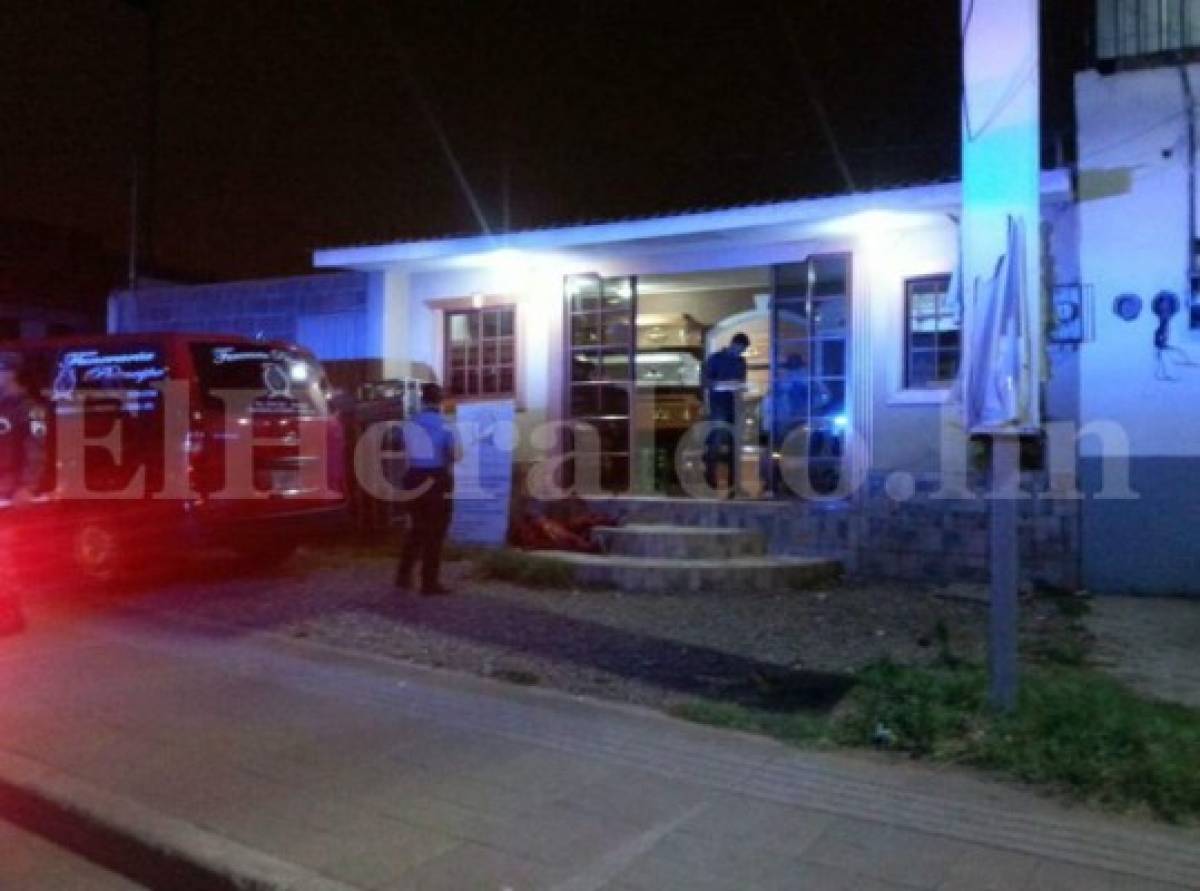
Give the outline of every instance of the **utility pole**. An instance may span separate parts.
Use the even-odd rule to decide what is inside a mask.
[[[140,194],[139,196],[140,160],[139,154],[135,152],[132,158],[130,177],[128,263],[128,288],[132,290],[136,289],[138,280],[139,260],[138,254],[140,221],[139,212]]]
[[[159,118],[161,1],[157,0],[126,0],[126,4],[142,13],[144,28],[143,114],[142,129],[134,155],[130,197],[129,287],[135,288],[143,272],[154,269],[154,207],[156,194],[157,152]]]
[[[1018,688],[1019,554],[1018,511],[1020,452],[1020,438],[1014,434],[999,434],[992,437],[992,489],[994,498],[990,506],[990,570],[991,574],[988,649],[989,681],[989,702],[996,709],[1007,712],[1015,708]]]
[[[1002,712],[1015,709],[1018,685],[1018,636],[1020,436],[1036,431],[1040,424],[1041,339],[1040,151],[1040,10],[1038,0],[961,0],[964,93],[961,102],[963,203],[960,264],[964,309],[964,420],[967,433],[985,435],[991,442],[990,519],[990,553],[989,700]]]

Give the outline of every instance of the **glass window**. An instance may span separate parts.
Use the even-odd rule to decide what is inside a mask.
[[[452,345],[459,346],[470,344],[476,342],[479,322],[478,315],[473,311],[468,312],[458,312],[449,314],[447,327],[448,335],[448,340]]]
[[[771,414],[768,427],[782,477],[772,475],[774,490],[783,493],[792,489],[793,473],[806,473],[810,490],[822,495],[835,494],[841,482],[845,432],[849,423],[846,417],[851,265],[849,254],[830,254],[775,267],[773,300],[775,329],[772,392],[767,407]]]
[[[810,263],[810,278],[812,285],[811,296],[816,297],[846,296],[849,273],[849,265],[844,256],[840,255],[815,256]]]
[[[847,301],[843,298],[816,300],[812,301],[812,324],[817,336],[836,337],[843,337],[847,329]]]
[[[595,437],[574,437],[573,450],[595,449],[595,455],[577,455],[575,463],[586,460],[594,463],[600,474],[600,489],[608,491],[625,491],[629,482],[631,395],[634,384],[634,364],[636,279],[632,277],[604,278],[594,274],[566,276],[565,285],[569,322],[570,378],[569,410],[573,420],[597,433]]]
[[[598,276],[579,275],[581,276],[568,276],[566,282],[567,295],[572,313],[599,311],[602,283]]]
[[[443,380],[447,383],[447,393],[449,397],[510,396],[514,394],[515,332],[515,308],[510,306],[448,311],[445,318],[445,364]]]
[[[191,346],[192,356],[201,390],[207,397],[219,391],[243,391],[254,394],[253,408],[257,411],[292,411],[298,409],[326,412],[327,381],[320,366],[312,356],[306,353],[257,343],[241,344],[196,343]]]
[[[108,414],[137,417],[157,413],[161,406],[161,391],[157,388],[170,377],[163,351],[156,345],[108,345],[101,343],[94,348],[83,345],[62,350],[53,358],[41,357],[26,370],[27,377],[37,377],[43,387],[49,375],[49,396],[59,412],[85,411],[89,416]]]
[[[945,389],[952,385],[958,374],[962,350],[962,308],[949,290],[951,277],[947,274],[910,279],[905,282],[905,387],[911,389]]]

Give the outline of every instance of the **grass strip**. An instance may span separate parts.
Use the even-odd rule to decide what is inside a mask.
[[[973,765],[1120,811],[1143,806],[1166,821],[1191,821],[1200,815],[1200,710],[1145,698],[1093,669],[1068,666],[1029,667],[1023,674],[1018,707],[1011,715],[996,714],[988,705],[986,670],[973,664],[915,669],[881,661],[860,672],[848,699],[831,715],[769,713],[732,704],[696,701],[671,709],[676,716],[712,725],[764,734],[804,747],[878,747],[936,761]]]

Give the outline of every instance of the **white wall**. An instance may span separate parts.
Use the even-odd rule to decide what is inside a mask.
[[[1080,73],[1076,80],[1081,195],[1080,222],[1082,279],[1095,287],[1095,340],[1082,349],[1082,421],[1117,422],[1129,437],[1133,456],[1200,456],[1200,369],[1179,368],[1179,382],[1156,381],[1156,352],[1152,343],[1157,320],[1148,309],[1153,296],[1164,288],[1178,294],[1184,308],[1171,324],[1171,341],[1200,361],[1200,337],[1188,330],[1186,121],[1179,69],[1164,67],[1102,76],[1095,72]],[[1141,317],[1133,323],[1120,320],[1112,311],[1113,298],[1125,292],[1137,293],[1145,301]],[[1081,444],[1083,456],[1098,456],[1099,441],[1090,437]],[[1200,93],[1200,65],[1187,68],[1196,90]]]
[[[620,245],[579,256],[548,258],[527,266],[496,270],[448,269],[388,273],[407,276],[404,355],[415,368],[440,378],[442,366],[440,301],[469,299],[473,295],[516,302],[520,346],[519,391],[523,427],[558,415],[563,396],[562,276],[570,272],[595,271],[605,275],[662,273],[739,267],[751,260],[758,264],[799,260],[816,253],[851,252],[854,258],[853,277],[854,329],[851,336],[852,368],[860,374],[852,383],[851,409],[856,431],[865,439],[872,468],[932,471],[939,467],[941,400],[937,395],[901,392],[904,339],[904,279],[911,277],[952,271],[957,255],[956,228],[949,216],[922,218],[921,225],[859,227],[852,232],[792,241],[739,242],[699,253],[689,246],[630,256]]]
[[[393,279],[390,314],[400,320],[393,333],[403,330],[404,345],[387,355],[403,356],[414,375],[440,377],[443,365],[440,302],[469,300],[473,296],[516,303],[519,341],[519,397],[523,427],[558,416],[563,399],[562,282],[567,273],[596,272],[605,275],[678,273],[795,261],[817,253],[850,252],[853,256],[853,304],[851,411],[855,431],[863,438],[870,469],[933,472],[943,468],[942,451],[948,447],[966,453],[958,410],[943,411],[945,393],[903,390],[904,329],[904,283],[907,278],[952,272],[958,256],[957,228],[948,206],[943,214],[885,215],[836,226],[817,237],[800,236],[793,240],[737,238],[698,251],[693,244],[665,246],[654,252],[619,244],[566,255],[544,255],[491,268],[436,268],[386,272]],[[1074,218],[1070,205],[1059,203],[1043,209],[1043,217],[1054,224],[1054,271],[1058,281],[1074,281],[1078,275]],[[1074,418],[1078,394],[1075,351],[1055,351],[1052,355],[1048,418]]]
[[[409,326],[409,275],[403,270],[377,270],[369,273],[367,300],[368,333],[367,340],[374,354],[383,358],[382,377],[387,378],[421,377],[420,370],[412,365],[420,357],[412,356]]]
[[[555,415],[562,396],[559,379],[562,365],[562,271],[554,267],[519,263],[495,269],[455,269],[392,271],[385,274],[405,280],[404,288],[395,290],[404,309],[395,309],[406,342],[396,355],[404,356],[404,372],[420,378],[442,380],[444,366],[443,345],[443,307],[456,307],[476,297],[491,304],[510,303],[516,306],[518,423],[522,445],[517,457],[528,455],[528,435],[534,426]]]
[[[1159,320],[1149,311],[1154,294],[1167,289],[1178,295],[1184,308],[1170,326],[1170,342],[1200,360],[1200,337],[1188,329],[1188,211],[1187,136],[1184,91],[1179,68],[1159,67],[1104,76],[1089,71],[1076,77],[1080,175],[1081,278],[1095,287],[1095,339],[1081,350],[1081,402],[1083,423],[1108,429],[1106,440],[1091,435],[1081,441],[1081,486],[1086,494],[1107,490],[1117,497],[1089,498],[1083,504],[1082,559],[1084,585],[1093,591],[1200,595],[1200,552],[1193,541],[1200,513],[1200,368],[1179,367],[1170,372],[1178,381],[1156,380],[1159,364],[1153,338]],[[1144,303],[1141,317],[1132,323],[1121,320],[1112,311],[1114,297],[1127,292],[1139,295]],[[1200,65],[1186,68],[1194,85],[1200,89]],[[1126,481],[1135,498],[1123,497]]]
[[[917,229],[881,232],[861,242],[854,270],[864,283],[859,297],[869,300],[873,416],[872,431],[872,469],[930,472],[938,470],[942,435],[942,412],[948,391],[913,391],[904,389],[905,314],[904,281],[912,277],[952,273],[958,256],[957,229],[948,215],[942,223]]]

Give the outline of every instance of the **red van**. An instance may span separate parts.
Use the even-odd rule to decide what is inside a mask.
[[[212,545],[231,547],[259,566],[283,560],[307,537],[325,534],[344,518],[346,490],[343,429],[331,405],[332,390],[320,364],[310,352],[296,345],[220,335],[171,333],[84,336],[17,343],[0,348],[22,353],[25,388],[39,401],[45,416],[46,473],[39,502],[10,512],[19,522],[20,554],[38,553],[37,564],[68,565],[94,580],[110,579],[125,570],[165,560],[181,549]]]

